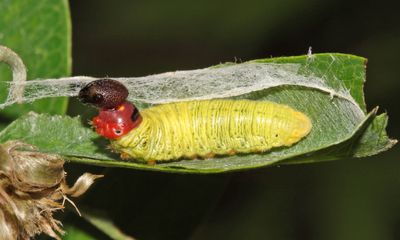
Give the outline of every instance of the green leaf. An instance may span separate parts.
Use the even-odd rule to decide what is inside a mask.
[[[23,59],[28,71],[28,79],[57,77],[62,76],[69,75],[71,71],[71,28],[68,3],[68,0],[47,0],[37,1],[33,0],[19,1],[6,0],[0,2],[0,44],[9,47],[14,51]],[[68,98],[54,98],[50,99],[40,100],[30,104],[15,105],[1,111],[0,117],[4,121],[8,122],[30,111],[42,113],[61,114],[65,113],[67,106]],[[5,64],[0,64],[0,81],[11,81],[11,72]],[[9,91],[5,88],[1,86],[0,91],[0,102],[4,102]]]
[[[183,160],[174,162],[160,163],[153,166],[132,162],[123,161],[116,155],[107,150],[107,142],[92,131],[84,119],[77,118],[31,114],[27,115],[15,121],[0,133],[0,142],[12,139],[19,139],[39,147],[41,151],[61,154],[71,161],[104,166],[143,169],[159,171],[176,172],[212,173],[260,167],[283,162],[287,163],[312,162],[349,157],[356,157],[374,154],[387,149],[395,143],[388,138],[384,130],[387,119],[386,115],[375,117],[376,109],[367,115],[362,90],[365,79],[365,58],[342,54],[319,54],[317,55],[267,59],[250,62],[256,64],[279,64],[282,68],[298,66],[299,80],[295,84],[279,86],[256,91],[235,97],[257,100],[267,100],[288,105],[304,113],[311,119],[313,126],[310,134],[298,143],[290,147],[274,149],[264,154],[255,154],[239,155],[202,160]],[[309,84],[313,78],[319,78],[322,82],[318,84]],[[222,68],[230,65],[221,65],[216,68]]]
[[[116,240],[134,240],[134,238],[127,235],[122,232],[121,231],[113,222],[105,217],[103,217],[93,214],[85,214],[84,217],[87,220],[108,236],[113,239]]]
[[[367,112],[364,98],[363,87],[366,77],[366,71],[365,73],[367,59],[352,55],[335,53],[337,54],[318,54],[305,57],[306,56],[289,57],[275,58],[259,60],[255,60],[255,62],[274,63],[296,63],[301,64],[300,71],[307,75],[320,77],[326,80],[325,83],[335,89],[337,89],[344,85],[345,89],[348,90],[359,106],[364,112]]]
[[[66,233],[65,234],[62,238],[64,240],[77,240],[75,239],[84,240],[95,240],[96,238],[92,236],[88,233],[83,230],[71,225],[67,225],[65,228]]]
[[[77,239],[82,240],[106,239],[125,240],[133,240],[134,238],[126,235],[117,228],[112,221],[104,217],[102,217],[92,214],[84,214],[82,219],[77,216],[70,216],[66,218],[63,222],[65,225],[65,233],[62,237],[62,239],[67,240],[73,240]]]

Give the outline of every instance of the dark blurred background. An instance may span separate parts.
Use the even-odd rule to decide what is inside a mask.
[[[393,138],[400,138],[399,120],[400,112],[398,105],[400,85],[399,57],[400,53],[400,15],[394,1],[297,0],[199,1],[169,0],[136,1],[132,0],[108,1],[104,0],[70,1],[73,29],[73,74],[97,76],[139,76],[169,71],[201,68],[228,61],[243,61],[260,58],[306,54],[311,45],[314,53],[331,52],[350,53],[368,58],[367,79],[365,94],[368,110],[379,104],[381,112],[389,112],[388,134]],[[396,146],[389,151],[369,158],[344,160],[324,163],[287,166],[278,166],[242,172],[217,175],[190,175],[168,174],[120,169],[105,169],[69,164],[70,171],[78,173],[89,170],[106,173],[106,177],[98,183],[80,204],[99,209],[114,220],[123,231],[141,239],[325,239],[358,239],[369,240],[400,239],[400,149]],[[83,111],[79,103],[72,101],[69,111],[72,115]]]

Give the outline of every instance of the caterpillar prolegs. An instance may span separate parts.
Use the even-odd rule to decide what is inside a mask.
[[[121,153],[124,158],[131,158],[141,161],[165,161],[183,158],[194,158],[198,157],[205,158],[221,155],[240,153],[264,152],[274,147],[291,146],[309,133],[311,128],[311,122],[307,116],[287,106],[271,102],[263,102],[244,100],[206,100],[172,103],[160,105],[141,111],[142,121],[140,125],[125,135],[112,141],[111,147]]]

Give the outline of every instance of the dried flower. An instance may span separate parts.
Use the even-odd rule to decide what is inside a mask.
[[[29,239],[37,234],[44,233],[56,239],[61,239],[58,235],[64,233],[61,222],[53,218],[53,212],[64,208],[64,204],[65,200],[69,201],[74,207],[75,205],[67,196],[77,197],[83,194],[90,187],[94,180],[103,176],[87,173],[83,174],[75,183],[73,187],[68,187],[65,180],[66,174],[63,167],[64,161],[60,156],[53,154],[40,153],[34,146],[18,141],[10,141],[0,145],[0,239]]]

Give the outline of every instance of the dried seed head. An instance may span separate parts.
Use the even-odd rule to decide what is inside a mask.
[[[79,178],[75,185],[71,189],[65,182],[65,173],[63,168],[64,160],[57,155],[40,153],[36,151],[35,147],[18,141],[11,141],[0,145],[0,239],[28,239],[40,233],[44,233],[56,239],[60,239],[58,235],[65,233],[61,228],[61,223],[53,218],[53,212],[64,208],[61,202],[66,199],[74,205],[67,197],[67,195],[78,196],[84,193],[90,186],[96,178],[103,177],[100,175],[95,175],[86,173]]]
[[[63,167],[64,161],[57,155],[41,153],[33,150],[37,150],[32,146],[16,141],[4,143],[0,148],[3,153],[1,155],[6,156],[0,164],[0,170],[6,171],[14,187],[20,191],[29,192],[36,192],[53,187],[61,183],[65,176],[65,173]],[[31,150],[29,151],[19,151],[16,149],[20,149]]]

